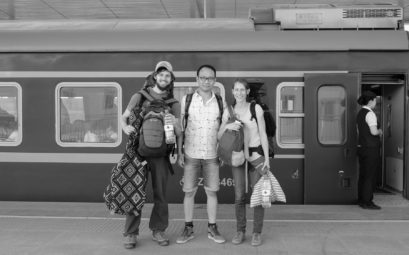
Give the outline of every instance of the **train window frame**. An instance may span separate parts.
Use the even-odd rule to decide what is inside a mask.
[[[14,141],[0,141],[0,146],[8,147],[13,146],[13,147],[18,146],[22,143],[23,138],[23,134],[22,129],[23,131],[23,126],[22,97],[22,88],[20,84],[16,82],[0,82],[0,86],[3,87],[15,87],[17,90],[17,115],[18,113],[17,119],[18,123],[17,124],[18,138]]]
[[[56,142],[59,146],[64,147],[118,147],[122,142],[122,128],[120,124],[120,119],[122,115],[122,88],[119,83],[115,82],[61,82],[56,85],[55,92],[55,118],[56,122],[55,129],[55,136]],[[116,142],[111,143],[91,142],[63,142],[60,135],[61,129],[61,117],[60,113],[61,109],[60,104],[60,93],[61,89],[68,87],[78,88],[103,87],[114,87],[117,91],[117,133],[118,137]]]
[[[323,143],[320,137],[320,130],[321,129],[317,128],[317,135],[316,133],[317,140],[320,145],[324,147],[336,147],[343,146],[346,144],[348,135],[347,121],[348,117],[348,113],[347,109],[348,101],[347,91],[346,87],[342,84],[321,84],[317,89],[316,99],[317,103],[317,110],[316,108],[317,119],[318,123],[316,123],[318,128],[320,126],[320,122],[319,124],[320,119],[319,106],[320,100],[319,96],[320,94],[320,90],[325,87],[325,88],[332,87],[338,87],[343,89],[345,102],[344,103],[344,118],[345,120],[343,124],[344,124],[344,134],[343,141],[339,143]]]
[[[276,89],[276,125],[277,127],[275,139],[278,147],[286,149],[302,149],[305,147],[304,143],[282,143],[280,138],[278,137],[281,137],[281,119],[284,118],[302,118],[304,124],[305,113],[304,106],[304,98],[301,99],[303,100],[302,105],[302,113],[282,113],[281,96],[281,92],[283,88],[288,87],[300,87],[304,90],[305,86],[305,82],[282,82],[280,83],[279,83]],[[303,136],[303,132],[300,134]],[[304,91],[303,93],[303,97],[304,97]]]

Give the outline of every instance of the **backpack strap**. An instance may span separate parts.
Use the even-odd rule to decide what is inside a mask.
[[[184,130],[186,130],[188,117],[188,113],[191,102],[192,101],[193,93],[190,93],[186,95],[185,100],[185,107],[183,123]]]
[[[149,93],[146,89],[142,89],[137,93],[140,93],[142,96],[143,97],[149,101],[150,102],[152,102],[154,99]],[[141,102],[143,102],[142,99]]]
[[[219,110],[219,124],[221,124],[223,112],[223,101],[222,97],[218,94],[215,93],[215,96],[218,104]]]
[[[250,120],[255,119],[257,124],[258,124],[256,113],[255,106],[256,106],[256,102],[252,101],[250,104],[250,108],[251,118]]]
[[[232,118],[232,119],[236,119],[234,115],[234,113],[231,105],[228,105],[227,108],[228,108],[229,116],[230,116],[229,119]]]
[[[138,93],[139,93],[143,96],[142,97],[146,99],[150,102],[154,101],[155,99],[150,95],[148,91],[144,88],[145,89],[141,89]],[[174,98],[169,98],[165,100],[164,101],[167,105],[171,107],[174,103],[179,102]],[[141,100],[140,105],[141,106],[143,102],[143,100]]]
[[[168,98],[170,99],[166,99],[165,102],[168,106],[172,106],[173,104],[179,102],[174,98]]]

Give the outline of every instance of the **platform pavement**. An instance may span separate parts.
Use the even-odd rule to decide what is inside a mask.
[[[0,202],[0,255],[74,255],[137,254],[189,254],[193,255],[212,254],[247,254],[314,255],[325,254],[342,255],[346,254],[357,255],[409,255],[409,201],[401,198],[400,195],[376,195],[376,202],[384,208],[378,211],[364,210],[354,205],[275,205],[266,211],[262,245],[254,248],[250,245],[252,221],[249,220],[245,244],[234,245],[230,242],[235,230],[234,205],[219,205],[218,222],[219,230],[227,239],[226,244],[217,244],[207,238],[206,229],[207,225],[205,205],[195,205],[195,239],[185,244],[176,244],[175,240],[183,228],[183,206],[179,204],[170,204],[170,225],[166,232],[171,241],[170,246],[161,247],[151,240],[151,234],[148,228],[148,219],[152,204],[147,204],[144,209],[138,245],[135,250],[125,250],[122,246],[121,232],[124,223],[123,216],[109,215],[103,203],[65,203],[43,202]],[[252,210],[248,210],[248,219],[252,218]]]

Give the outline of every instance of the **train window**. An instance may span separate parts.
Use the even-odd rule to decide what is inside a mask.
[[[118,83],[108,82],[64,82],[57,85],[56,90],[56,140],[59,145],[65,147],[113,147],[118,146],[121,142],[121,132],[119,118],[121,115],[121,88]]]
[[[319,142],[325,145],[339,145],[345,143],[346,137],[346,111],[345,107],[346,103],[346,92],[344,87],[340,86],[328,85],[324,85],[319,88],[318,93],[318,136]]]
[[[12,82],[0,82],[0,146],[18,146],[22,141],[22,92],[21,87],[19,84]]]
[[[281,82],[277,88],[277,110],[277,125],[278,127],[276,136],[278,145],[283,148],[304,148],[303,139],[304,110],[303,101],[303,92],[304,82]]]
[[[189,93],[193,93],[197,87],[198,86],[196,82],[175,82],[174,91],[174,98],[180,102],[184,95],[188,94]],[[224,98],[225,98],[225,92],[224,87],[221,83],[217,82],[216,82],[213,88],[214,93],[216,93],[220,95]]]

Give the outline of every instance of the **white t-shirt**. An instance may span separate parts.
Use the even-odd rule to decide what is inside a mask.
[[[362,107],[369,110],[369,111],[366,115],[365,120],[369,127],[372,126],[377,126],[378,122],[377,124],[377,119],[376,115],[373,111],[373,110],[366,106],[364,106]]]

